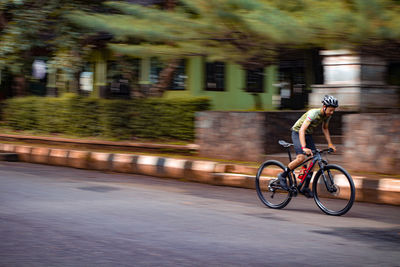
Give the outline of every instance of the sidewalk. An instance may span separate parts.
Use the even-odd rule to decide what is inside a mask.
[[[222,186],[229,186],[254,189],[256,184],[254,182],[259,163],[245,163],[231,162],[218,159],[202,159],[192,155],[197,149],[195,145],[177,145],[146,143],[116,142],[98,140],[76,139],[70,139],[55,137],[45,137],[10,135],[0,134],[0,151],[6,152],[0,156],[0,160],[7,160],[16,161],[15,154],[19,155],[17,160],[26,162],[64,166],[87,169],[147,175],[165,178],[183,179],[189,181],[205,183]],[[379,175],[363,175],[351,172],[356,188],[356,200],[365,202],[400,205],[400,179],[395,177]],[[341,164],[332,158],[330,162]]]

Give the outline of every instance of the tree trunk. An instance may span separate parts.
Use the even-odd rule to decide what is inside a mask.
[[[149,89],[149,96],[160,97],[162,97],[164,93],[168,88],[171,84],[173,77],[175,71],[179,65],[179,59],[172,59],[174,60],[169,60],[167,64],[160,73],[158,82]]]
[[[22,75],[18,75],[14,77],[12,86],[13,96],[14,96],[20,97],[28,95],[26,89],[27,85],[25,77]]]
[[[5,16],[5,12],[1,12],[0,15],[0,31],[4,29],[7,24],[7,21]]]
[[[166,65],[160,73],[158,82],[149,89],[149,95],[151,96],[162,97],[164,93],[171,84],[175,70],[176,70],[179,64],[179,59],[173,59],[168,61]],[[167,10],[173,10],[176,6],[176,0],[165,0],[164,3],[164,8]]]
[[[171,10],[175,8],[176,4],[176,0],[165,0],[164,4],[164,8],[167,10]]]

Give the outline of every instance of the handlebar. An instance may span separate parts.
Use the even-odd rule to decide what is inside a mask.
[[[312,152],[315,153],[316,152],[321,154],[326,153],[332,153],[335,151],[331,148],[326,149],[322,150],[316,149],[317,150]]]
[[[329,153],[329,154],[334,152],[335,151],[331,148],[327,148],[329,149],[318,150],[320,149],[312,150],[313,155],[318,154],[320,154]],[[309,155],[305,154],[307,155],[305,156],[311,156]]]

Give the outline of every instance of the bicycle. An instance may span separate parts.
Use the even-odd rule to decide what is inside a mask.
[[[292,197],[296,197],[300,193],[302,193],[302,189],[312,181],[312,190],[314,194],[314,199],[318,207],[325,213],[329,215],[339,216],[348,212],[351,208],[355,199],[355,187],[351,176],[345,169],[338,165],[328,163],[323,157],[323,154],[332,153],[334,149],[329,149],[313,151],[313,156],[306,159],[292,170],[287,177],[289,190],[282,189],[277,178],[278,174],[284,171],[285,165],[278,161],[274,160],[270,160],[263,162],[258,170],[255,182],[258,196],[263,203],[270,208],[277,209],[282,209],[291,201]],[[295,170],[310,161],[311,162],[305,172],[301,177],[296,177]],[[279,144],[286,148],[288,152],[290,162],[293,160],[290,152],[290,148],[293,144],[280,140]],[[314,174],[313,169],[317,163],[320,169]],[[297,178],[302,178],[298,184]]]

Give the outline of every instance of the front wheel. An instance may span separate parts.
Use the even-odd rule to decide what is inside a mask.
[[[279,184],[277,177],[278,177],[278,174],[284,171],[285,167],[280,161],[271,160],[263,163],[258,170],[255,182],[258,196],[263,203],[267,206],[271,208],[280,209],[286,206],[290,202],[291,198],[291,194],[287,190],[283,190]]]
[[[348,172],[340,166],[334,164],[325,166],[323,170],[318,171],[313,182],[314,200],[320,209],[327,214],[338,216],[342,215],[348,212],[354,203],[355,197],[355,187],[352,178]]]

